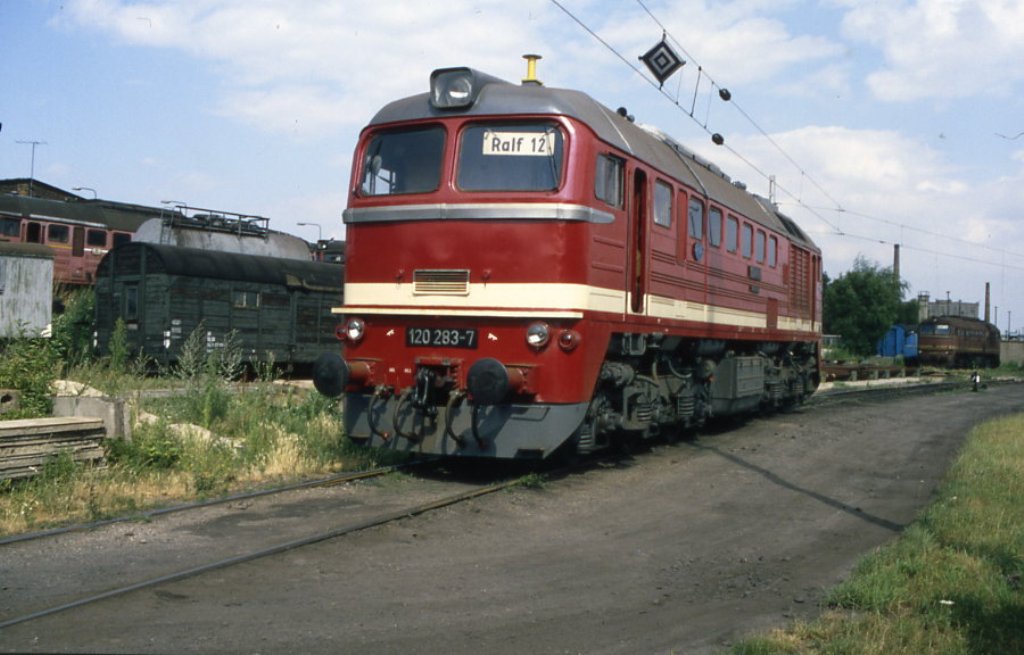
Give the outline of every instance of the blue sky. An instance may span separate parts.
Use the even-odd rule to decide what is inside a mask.
[[[361,126],[389,99],[425,91],[431,69],[465,64],[515,82],[525,74],[522,53],[542,53],[538,76],[548,85],[582,89],[613,108],[626,105],[639,122],[656,125],[767,197],[772,174],[781,208],[800,222],[824,250],[826,271],[833,278],[850,269],[856,256],[891,266],[894,242],[902,244],[901,270],[911,292],[980,302],[989,281],[1001,329],[1024,325],[1024,235],[1020,208],[1024,176],[1024,45],[1024,0],[819,0],[558,0],[616,52],[597,41],[552,0],[448,0],[441,5],[413,0],[339,0],[327,2],[276,0],[0,0],[0,177],[27,177],[32,148],[16,141],[46,141],[36,149],[35,178],[63,187],[90,186],[103,198],[156,205],[163,200],[266,216],[274,228],[315,240],[318,229],[296,223],[319,223],[325,236],[342,237],[351,152]],[[661,37],[664,28],[689,63],[659,91],[615,54],[632,63]],[[708,77],[732,92],[732,104],[709,96]],[[711,144],[710,131],[724,135],[726,148]],[[703,83],[693,99],[699,64]]]

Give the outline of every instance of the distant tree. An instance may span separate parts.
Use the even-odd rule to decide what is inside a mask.
[[[905,301],[900,304],[899,313],[896,322],[905,325],[917,325],[920,321],[920,304],[917,299]]]
[[[900,320],[903,294],[907,287],[906,283],[895,281],[892,268],[882,268],[859,255],[854,263],[853,269],[833,280],[827,280],[823,293],[823,325],[825,333],[841,335],[845,348],[858,355],[869,355],[875,352],[876,343],[892,325]]]

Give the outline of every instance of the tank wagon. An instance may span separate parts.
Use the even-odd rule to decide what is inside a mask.
[[[982,366],[987,367],[997,367],[1000,363],[1000,332],[996,326],[976,318],[945,316],[930,318],[920,324],[918,331],[918,357],[920,363],[940,366],[961,368]]]
[[[532,78],[515,85],[466,67],[433,71],[428,92],[386,104],[363,130],[356,148],[347,209],[347,259],[341,352],[324,353],[314,366],[314,383],[323,394],[345,397],[344,426],[349,439],[376,447],[460,457],[544,458],[558,451],[591,452],[622,438],[642,438],[698,426],[711,417],[799,403],[818,385],[821,317],[821,251],[792,220],[660,131],[643,127],[578,91],[545,87]]]
[[[140,353],[164,365],[177,361],[184,342],[199,325],[205,332],[207,349],[222,347],[232,330],[243,354],[253,361],[268,361],[272,356],[274,363],[308,368],[328,344],[335,344],[336,319],[331,312],[342,300],[343,268],[339,265],[139,242],[135,242],[114,249],[100,261],[95,288],[97,347],[101,354],[109,354],[110,341],[117,319],[125,321],[130,353]]]
[[[221,252],[229,252],[304,260],[312,259],[308,244],[299,237],[269,229],[269,218],[232,212],[177,205],[173,209],[144,222],[138,229],[132,240],[145,242],[188,247]]]

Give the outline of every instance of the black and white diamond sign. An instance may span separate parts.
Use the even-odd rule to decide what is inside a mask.
[[[658,81],[661,86],[673,73],[684,65],[685,61],[681,59],[663,39],[659,43],[642,56],[640,58]]]

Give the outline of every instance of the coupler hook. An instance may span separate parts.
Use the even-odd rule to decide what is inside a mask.
[[[382,399],[385,399],[391,395],[391,389],[385,385],[378,385],[374,390],[373,394],[370,401],[367,413],[368,424],[372,435],[379,436],[386,442],[390,440],[391,434],[387,432],[383,432],[378,429],[376,424],[374,410],[376,403]]]

